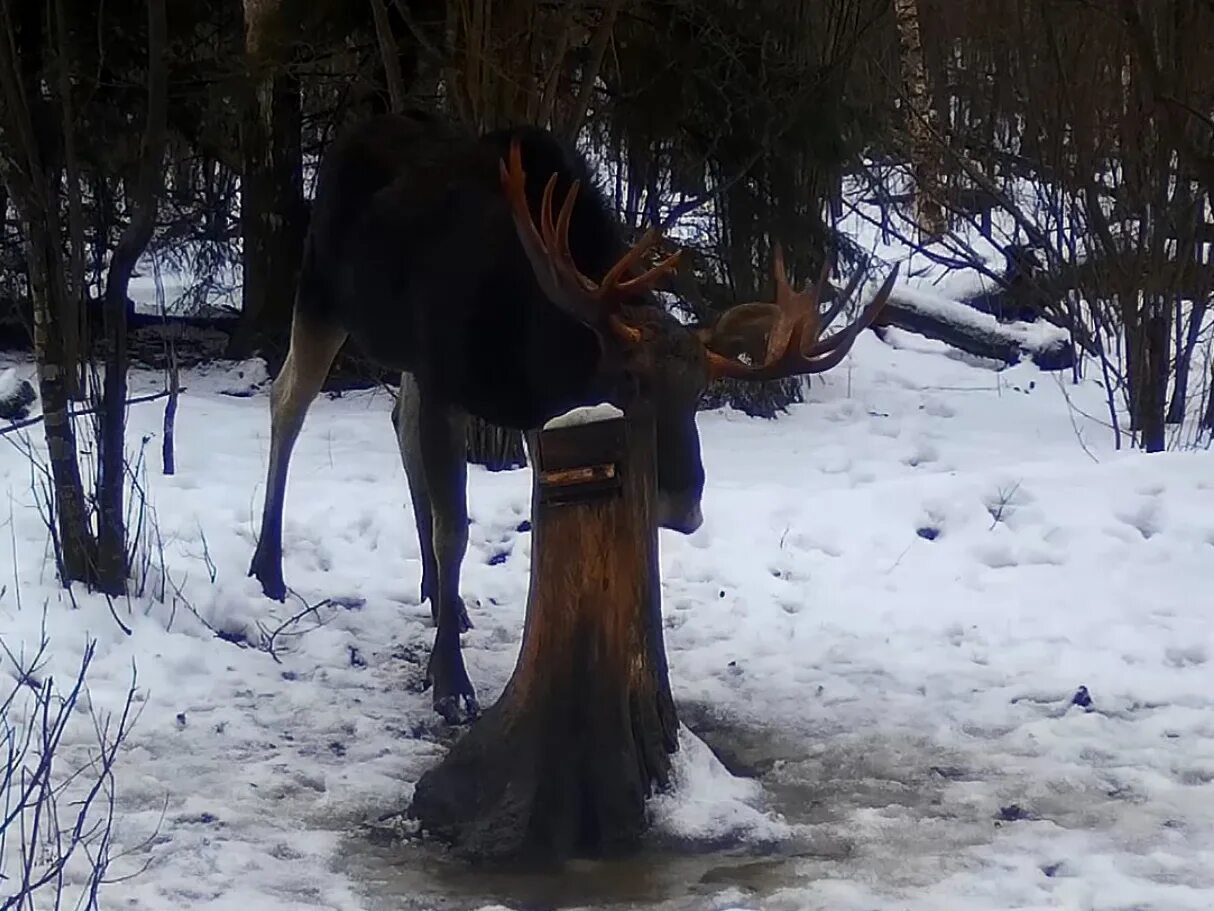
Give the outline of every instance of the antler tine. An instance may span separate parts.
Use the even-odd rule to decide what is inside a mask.
[[[502,185],[511,207],[515,227],[536,279],[553,302],[583,322],[597,329],[602,326],[604,314],[594,292],[597,286],[577,269],[569,252],[567,230],[578,188],[576,183],[570,188],[555,224],[552,215],[552,200],[555,193],[557,178],[554,174],[546,183],[541,200],[538,229],[531,213],[526,193],[526,180],[520,146],[517,141],[512,143],[508,155],[509,164],[499,160],[499,171]]]
[[[831,306],[821,317],[818,329],[822,330],[829,326],[843,309],[857,288],[865,273],[863,269],[857,269],[853,274],[848,284],[841,294],[837,295]]]
[[[644,290],[645,283],[652,280],[650,277],[653,273],[661,271],[663,266],[672,259],[677,259],[678,253],[673,257],[649,270],[641,276],[621,281],[621,277],[626,274],[637,264],[642,261],[644,254],[657,242],[658,236],[655,229],[651,228],[645,232],[640,241],[627,252],[609,271],[601,283],[601,287],[606,290],[633,291]]]
[[[825,280],[829,273],[829,258],[825,258],[823,269],[813,292],[795,292],[789,281],[782,246],[778,241],[772,245],[773,255],[773,276],[775,283],[775,305],[779,314],[769,332],[766,363],[772,363],[784,356],[791,345],[799,345],[802,349],[812,344],[820,333],[818,306]]]
[[[846,356],[855,340],[862,331],[870,326],[887,302],[899,270],[896,266],[887,277],[873,300],[867,305],[859,318],[844,328],[825,339],[807,345],[808,314],[796,323],[789,323],[782,308],[778,308],[769,336],[767,357],[762,365],[752,366],[706,349],[710,375],[756,381],[777,379],[791,376],[825,372],[835,366]]]
[[[800,346],[802,350],[816,342],[828,321],[823,321],[819,308],[823,292],[827,285],[831,269],[831,253],[825,250],[818,277],[810,291],[796,295],[803,303],[804,316],[801,323]]]
[[[568,236],[574,204],[580,189],[580,181],[574,181],[563,202],[557,217],[553,237],[553,243],[556,255],[561,265],[571,277],[588,293],[593,293],[596,289],[594,282],[578,270],[573,259]],[[551,224],[551,201],[550,196],[545,201],[546,218]],[[549,181],[549,187],[555,187],[555,174]]]
[[[851,334],[850,339],[854,339],[862,331],[873,323],[890,296],[899,269],[896,265],[882,285],[873,299],[864,309],[859,317],[847,327],[819,341],[807,353],[807,357],[827,353],[846,343],[850,347],[849,334],[854,328],[855,332]]]
[[[574,203],[580,188],[580,181],[574,181],[562,205],[556,221],[555,232],[555,239],[558,250],[563,257],[572,261],[572,255],[569,246],[568,235]],[[549,181],[551,186],[555,181],[555,174]],[[551,210],[549,201],[549,219],[551,216]]]
[[[555,190],[557,175],[553,174],[546,183],[541,199],[540,214],[540,231],[546,247],[549,253],[555,252],[553,238],[555,231],[552,219],[552,200]]]
[[[830,275],[832,256],[831,252],[828,250],[824,252],[822,264],[818,277],[813,287],[812,294],[815,306],[821,301],[822,294],[826,287]]]
[[[661,261],[641,275],[619,283],[618,288],[622,291],[633,293],[651,289],[661,277],[676,271],[684,251],[680,249]]]
[[[499,170],[503,186],[514,213],[516,226],[525,249],[531,258],[537,253],[547,253],[543,238],[532,220],[527,204],[525,188],[525,177],[521,163],[521,152],[517,144],[513,144],[510,151],[509,168],[505,162],[499,162]]]
[[[777,241],[773,246],[773,276],[776,288],[777,303],[782,303],[791,300],[794,295],[794,291],[789,283],[781,244]]]
[[[498,162],[502,185],[510,204],[517,231],[536,277],[546,294],[554,303],[600,333],[608,330],[626,342],[638,342],[641,332],[624,324],[616,312],[623,298],[651,288],[661,276],[674,269],[683,251],[678,251],[640,275],[625,279],[658,239],[657,231],[652,229],[614,264],[601,281],[596,282],[581,272],[574,261],[569,241],[569,233],[580,181],[573,181],[554,220],[552,205],[558,177],[555,173],[547,181],[542,195],[537,229],[526,195],[526,181],[520,144],[516,139],[510,146],[507,161]]]

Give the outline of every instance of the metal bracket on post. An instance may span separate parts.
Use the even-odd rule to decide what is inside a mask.
[[[623,488],[622,466],[627,450],[627,425],[622,411],[608,403],[573,410],[546,423],[539,437],[536,471],[538,479],[540,503],[548,505],[560,505],[621,496]]]

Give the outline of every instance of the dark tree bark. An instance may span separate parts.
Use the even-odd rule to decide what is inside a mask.
[[[153,236],[161,184],[167,125],[167,25],[166,0],[148,0],[148,111],[135,186],[131,199],[132,215],[112,255],[106,279],[104,307],[107,344],[105,377],[100,417],[100,457],[98,465],[98,547],[97,586],[107,594],[118,595],[126,591],[127,565],[125,517],[123,503],[126,468],[125,445],[125,418],[127,391],[127,307],[129,282],[137,262]]]
[[[915,219],[923,240],[928,241],[941,237],[948,228],[941,202],[941,161],[932,130],[939,130],[938,118],[933,108],[922,46],[918,0],[895,0],[894,7],[900,44],[900,59],[903,85],[908,106],[907,127],[911,145],[910,154],[917,184],[915,195]]]
[[[75,580],[91,584],[95,579],[97,544],[91,528],[78,459],[74,425],[70,413],[70,390],[66,380],[69,365],[60,324],[55,315],[61,311],[57,304],[66,298],[62,264],[56,237],[35,215],[25,219],[34,324],[34,338],[44,430],[53,489],[50,506],[54,513],[58,568],[61,582],[66,586]]]
[[[1200,425],[1204,430],[1214,433],[1214,362],[1211,366],[1205,409],[1201,419]]]
[[[398,112],[404,109],[405,99],[404,81],[400,65],[399,50],[392,31],[385,0],[370,0],[376,33],[380,48],[380,53],[385,73],[385,80],[388,91],[391,111]]]
[[[467,459],[473,464],[481,465],[491,471],[501,471],[522,468],[527,464],[522,435],[517,431],[496,426],[482,420],[473,418],[468,421],[467,442]]]
[[[70,398],[83,399],[85,392],[82,370],[87,340],[81,338],[85,303],[88,297],[85,279],[85,239],[81,173],[75,135],[75,119],[70,68],[72,62],[64,0],[56,0],[54,10],[57,57],[56,71],[62,122],[62,135],[68,208],[68,233],[70,244],[67,257],[69,277],[61,315],[65,357],[66,382]]]
[[[244,93],[240,135],[243,170],[241,188],[242,274],[242,314],[228,352],[233,357],[246,357],[261,343],[274,374],[285,350],[301,262],[308,217],[303,192],[302,113],[301,84],[291,65],[294,54],[293,23],[280,2],[246,2],[247,58],[249,70]]]
[[[60,247],[60,197],[49,161],[57,157],[54,137],[44,122],[43,100],[38,90],[42,57],[44,17],[38,15],[38,5],[30,3],[15,9],[16,15],[24,17],[19,24],[10,16],[10,6],[0,3],[0,155],[0,174],[15,206],[20,224],[32,300],[34,341],[51,480],[50,503],[59,576],[65,587],[75,580],[92,582],[95,567],[96,543],[91,530],[78,460],[75,433],[70,412],[70,371],[76,367],[70,362],[62,316],[68,310],[64,263]]]
[[[1179,424],[1184,421],[1188,395],[1188,388],[1193,359],[1200,336],[1200,331],[1207,312],[1207,304],[1205,300],[1194,301],[1186,331],[1181,335],[1182,320],[1178,309],[1176,317],[1177,346],[1174,387],[1166,418],[1167,424]]]
[[[170,476],[175,474],[175,422],[180,390],[179,368],[175,344],[170,343],[167,358],[166,372],[168,397],[163,415],[162,446],[162,470],[165,475]]]
[[[410,811],[429,832],[451,843],[459,854],[471,858],[555,863],[572,856],[604,856],[634,849],[645,828],[645,799],[669,781],[670,755],[677,747],[677,717],[670,692],[662,634],[654,500],[656,487],[652,417],[637,416],[545,431],[540,435],[533,495],[534,536],[526,624],[518,664],[501,697],[455,745],[443,762],[420,779]]]
[[[1134,400],[1140,447],[1148,452],[1160,452],[1166,448],[1166,429],[1165,414],[1168,384],[1170,376],[1170,336],[1167,310],[1162,301],[1155,299],[1146,305],[1142,319],[1139,344],[1140,351],[1137,355],[1131,350],[1131,359],[1137,361],[1140,367],[1136,377],[1138,390]]]

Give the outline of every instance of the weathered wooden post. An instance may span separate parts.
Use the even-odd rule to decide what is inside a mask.
[[[516,669],[501,696],[453,747],[447,757],[419,780],[410,812],[430,832],[470,859],[557,862],[570,857],[618,854],[636,846],[646,825],[645,802],[655,787],[668,783],[671,753],[677,748],[677,717],[670,692],[662,633],[656,523],[654,519],[655,459],[653,416],[642,412],[626,415],[610,405],[576,410],[549,423],[531,442],[534,461],[531,573],[523,639]]]

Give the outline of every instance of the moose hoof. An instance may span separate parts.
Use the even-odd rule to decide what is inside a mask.
[[[480,715],[479,705],[474,695],[465,695],[461,697],[455,696],[446,697],[440,700],[436,699],[434,705],[434,709],[450,726],[457,726],[475,721]],[[464,709],[461,714],[461,699]]]
[[[458,628],[460,633],[466,632],[472,629],[473,625],[470,619],[465,605],[462,599],[457,599],[457,613]]]
[[[433,688],[433,708],[448,724],[457,725],[473,721],[480,715],[479,705],[456,642],[455,649],[446,649],[436,645],[431,654],[426,677],[427,686]]]

